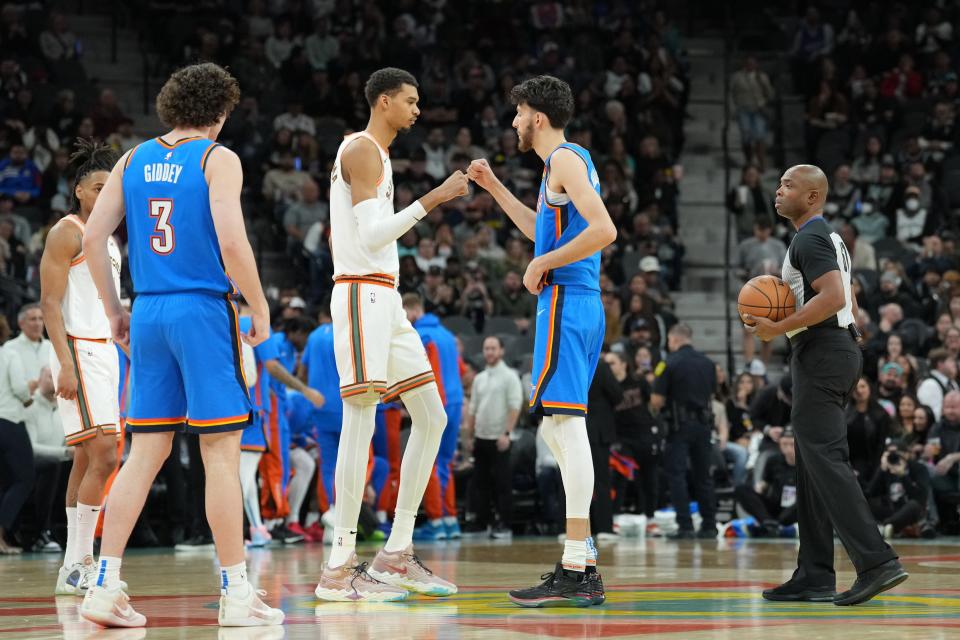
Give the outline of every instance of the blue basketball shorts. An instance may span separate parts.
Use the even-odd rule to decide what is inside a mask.
[[[135,299],[130,326],[131,361],[130,390],[127,430],[134,433],[180,431],[202,434],[241,430],[251,423],[252,405],[242,367],[237,307],[228,297],[199,293],[175,293],[156,295],[140,295]]]
[[[565,415],[584,416],[587,411],[588,391],[597,367],[605,332],[605,317],[599,292],[595,290],[565,285],[555,285],[544,288],[539,297],[537,314],[532,375],[533,387],[529,404],[530,412],[539,415]]]

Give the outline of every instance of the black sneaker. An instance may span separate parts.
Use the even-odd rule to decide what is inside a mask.
[[[196,535],[176,545],[174,550],[181,551],[191,551],[209,549],[214,549],[214,542],[212,536],[208,535]]]
[[[694,540],[697,536],[693,529],[678,529],[677,531],[666,535],[667,539],[674,541],[690,540]]]
[[[585,572],[585,576],[588,588],[591,598],[592,605],[599,605],[605,603],[605,591],[601,576],[596,567],[588,566]]]
[[[791,580],[785,583],[773,588],[765,590],[761,593],[763,598],[770,601],[789,602],[833,602],[836,595],[834,587],[815,587],[799,584]]]
[[[279,541],[285,544],[297,544],[304,541],[304,536],[293,532],[285,524],[281,524],[270,531],[272,539]]]
[[[53,538],[52,532],[48,530],[43,530],[32,546],[31,550],[35,552],[48,553],[59,553],[62,551],[61,547]]]
[[[509,591],[509,597],[512,602],[523,607],[589,607],[593,601],[593,597],[590,591],[590,584],[583,573],[565,570],[561,563],[557,563],[554,571],[541,576],[543,583],[537,586],[524,589]]]
[[[893,559],[873,569],[869,570],[858,576],[855,582],[849,590],[837,595],[833,601],[834,605],[843,606],[856,605],[867,601],[883,592],[893,588],[905,581],[910,576],[897,560]]]

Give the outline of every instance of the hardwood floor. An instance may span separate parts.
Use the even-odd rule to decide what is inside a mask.
[[[829,604],[776,604],[763,601],[759,591],[788,577],[795,563],[796,545],[791,541],[730,540],[675,543],[657,539],[625,541],[601,547],[600,565],[609,594],[606,604],[586,609],[519,609],[505,598],[506,589],[534,584],[559,558],[562,546],[550,539],[518,539],[512,543],[482,539],[419,545],[418,552],[430,568],[459,585],[460,593],[448,599],[413,598],[396,604],[347,604],[318,602],[313,594],[324,554],[320,545],[251,550],[248,555],[249,574],[258,588],[268,590],[267,601],[286,610],[287,622],[283,628],[223,629],[217,628],[217,570],[212,552],[176,553],[167,549],[131,552],[124,560],[122,576],[129,584],[133,605],[149,619],[147,629],[103,630],[78,618],[79,598],[51,596],[60,557],[40,554],[0,558],[0,639],[135,640],[140,638],[169,639],[272,640],[282,638],[410,640],[496,638],[623,638],[732,639],[895,638],[899,640],[960,638],[960,540],[900,541],[895,545],[912,577],[904,585],[864,606],[842,608]],[[837,546],[838,588],[844,589],[854,578],[849,563]],[[374,547],[361,547],[361,559],[372,559]]]

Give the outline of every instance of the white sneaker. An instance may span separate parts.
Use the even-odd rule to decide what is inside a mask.
[[[81,595],[90,587],[96,585],[99,571],[98,566],[92,555],[87,555],[75,566],[79,566],[82,574],[81,579],[77,587],[77,595]],[[128,584],[124,581],[120,579],[120,589],[125,592],[128,590]]]
[[[279,609],[270,607],[259,599],[267,594],[262,590],[255,590],[249,583],[246,596],[240,596],[228,593],[221,595],[219,603],[219,615],[218,619],[220,627],[248,627],[281,625],[285,617],[284,612]]]
[[[322,514],[320,519],[322,524],[325,529],[329,529],[332,532],[335,527],[335,522],[336,516],[335,505],[331,505],[329,509]]]
[[[84,582],[83,564],[75,563],[68,568],[61,566],[59,569],[54,595],[83,595],[80,584]]]
[[[146,625],[146,617],[136,612],[129,603],[129,598],[125,592],[119,588],[112,590],[103,587],[91,586],[87,591],[80,608],[80,615],[87,620],[108,627],[142,627]]]

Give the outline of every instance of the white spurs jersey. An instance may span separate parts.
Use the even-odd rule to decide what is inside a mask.
[[[97,339],[111,339],[111,329],[97,288],[90,273],[84,254],[82,252],[71,261],[66,288],[61,305],[61,311],[67,335],[78,338]],[[111,236],[108,240],[108,252],[111,264],[114,283],[119,296],[122,258],[119,246]],[[82,234],[86,228],[77,216],[71,215],[64,218],[79,227]]]
[[[368,132],[359,132],[346,137],[339,147],[331,174],[330,206],[331,244],[334,267],[334,276],[384,274],[397,278],[399,271],[399,259],[396,243],[391,243],[377,252],[369,252],[360,240],[360,230],[354,212],[350,185],[342,178],[340,166],[342,154],[346,148],[360,137],[365,137],[376,145],[382,161],[382,173],[377,186],[377,219],[385,219],[394,214],[392,169],[389,155]]]

